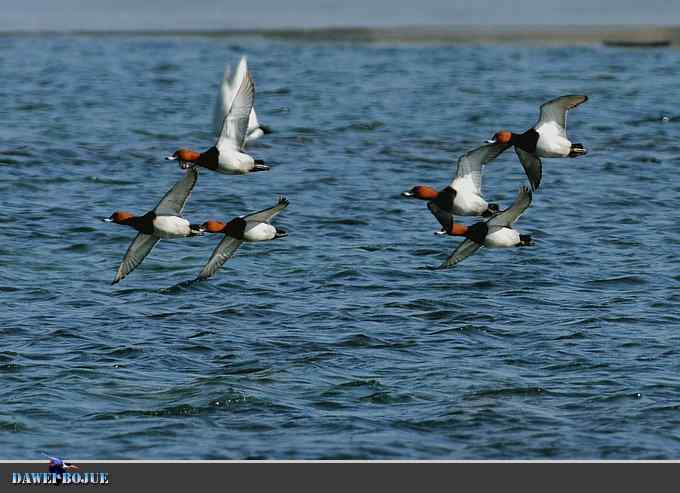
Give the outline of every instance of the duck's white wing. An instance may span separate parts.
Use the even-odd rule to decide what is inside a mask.
[[[566,133],[567,111],[587,101],[588,97],[584,95],[565,95],[547,102],[541,105],[539,119],[534,128],[540,133],[542,128],[550,126],[561,136],[566,138]]]
[[[259,123],[255,110],[255,108],[253,107],[249,116],[248,126],[247,131],[247,133],[250,133],[259,128]]]
[[[515,150],[530,182],[532,190],[538,190],[542,176],[542,162],[538,157],[516,146]]]
[[[213,115],[213,128],[216,137],[219,137],[228,108],[228,106],[233,99],[234,93],[231,83],[231,67],[227,65],[224,72],[223,78],[220,85],[215,103]]]
[[[187,171],[184,177],[177,182],[165,195],[158,204],[154,210],[157,215],[168,215],[179,216],[187,202],[192,191],[197,181],[198,175],[198,171],[195,167],[191,167]]]
[[[451,187],[460,190],[460,186],[472,186],[476,194],[481,194],[481,190],[483,166],[494,159],[510,146],[506,144],[495,143],[484,145],[466,153],[459,158],[457,168],[456,175],[451,183]]]
[[[526,185],[519,188],[518,196],[512,206],[490,218],[487,222],[488,226],[510,227],[524,212],[528,208],[532,201],[532,193]]]
[[[218,137],[218,148],[222,148],[225,144],[238,150],[242,151],[247,133],[249,119],[254,102],[255,90],[253,79],[250,73],[246,72],[244,77],[226,113],[223,123],[221,131]],[[238,78],[238,70],[235,77]]]
[[[269,223],[275,216],[289,205],[289,202],[286,197],[280,197],[278,202],[275,206],[255,212],[241,217],[247,222],[262,222]]]
[[[150,252],[159,240],[156,236],[139,233],[130,245],[122,261],[112,282],[112,284],[116,284],[141,264],[144,259]]]
[[[243,241],[226,235],[225,236],[215,249],[210,258],[197,277],[200,279],[207,279],[213,275],[227,260],[233,256]]]
[[[442,263],[440,267],[442,269],[451,267],[455,265],[476,252],[481,246],[481,245],[469,239],[466,239],[455,249],[445,262]]]

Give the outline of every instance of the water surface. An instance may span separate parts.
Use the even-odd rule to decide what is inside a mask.
[[[680,235],[675,209],[680,152],[677,86],[680,50],[617,50],[598,46],[317,44],[217,38],[1,37],[0,219],[1,376],[4,390],[0,408],[0,458],[40,459],[39,449],[75,458],[160,459],[274,458],[449,459],[570,458],[637,459],[678,458],[680,410],[680,275],[676,256]],[[239,177],[203,173],[184,214],[192,220],[225,219],[274,204],[278,193],[286,194],[292,205],[276,220],[291,236],[268,244],[245,245],[213,280],[189,286],[219,239],[210,237],[161,242],[143,264],[117,287],[109,284],[134,232],[98,221],[117,209],[145,213],[181,175],[181,170],[161,158],[181,145],[203,149],[211,145],[210,112],[224,63],[247,53],[257,86],[257,107],[261,120],[276,131],[251,147],[253,154],[274,164],[271,172]],[[457,157],[504,127],[522,131],[535,122],[539,103],[563,93],[586,93],[591,99],[569,115],[570,134],[591,152],[578,160],[546,160],[541,190],[516,227],[537,239],[535,248],[480,252],[450,271],[433,270],[459,241],[432,235],[438,225],[423,203],[403,199],[399,193],[420,182],[442,187],[451,178]],[[487,197],[507,207],[526,178],[511,150],[487,168],[484,186]]]

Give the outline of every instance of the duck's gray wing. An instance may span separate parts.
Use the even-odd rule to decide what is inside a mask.
[[[243,241],[226,235],[225,236],[215,249],[210,258],[201,271],[198,276],[198,279],[207,279],[213,275],[227,260],[233,256]]]
[[[481,194],[483,166],[493,160],[508,148],[510,144],[493,143],[495,144],[486,144],[466,153],[459,158],[457,166],[456,175],[451,184],[452,187],[460,183],[461,185],[467,178],[474,187],[474,193]]]
[[[565,95],[549,101],[541,105],[539,119],[534,128],[540,132],[541,128],[546,125],[550,125],[556,128],[558,132],[561,136],[566,138],[566,132],[567,112],[571,109],[587,101],[588,97],[584,95]]]
[[[542,176],[542,162],[538,157],[524,150],[519,147],[515,146],[515,150],[522,165],[528,178],[532,188],[535,192],[539,188]]]
[[[436,203],[434,202],[428,202],[428,208],[446,232],[450,232],[453,226],[454,220],[453,215],[445,210]]]
[[[157,215],[168,215],[179,216],[187,202],[192,191],[197,181],[198,175],[198,171],[195,167],[191,167],[187,171],[184,177],[179,180],[165,195],[158,204],[154,210]]]
[[[456,248],[446,261],[441,264],[440,268],[442,269],[451,267],[455,265],[476,252],[481,246],[481,245],[469,239],[466,239]]]
[[[159,240],[156,236],[139,233],[130,245],[122,261],[112,282],[112,284],[116,284],[141,264],[144,259],[150,252]]]
[[[241,217],[247,222],[270,222],[273,218],[275,216],[289,205],[289,202],[285,196],[280,196],[278,202],[275,206],[255,212]]]
[[[495,215],[487,221],[488,226],[511,227],[514,223],[524,212],[528,208],[532,201],[532,193],[527,186],[522,186],[519,190],[517,198],[511,207]]]

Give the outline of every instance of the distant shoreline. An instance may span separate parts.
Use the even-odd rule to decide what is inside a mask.
[[[90,36],[187,36],[210,37],[257,37],[271,39],[302,41],[422,43],[567,43],[580,44],[601,43],[631,45],[659,45],[665,43],[676,46],[680,45],[680,26],[494,26],[404,26],[400,27],[343,27],[222,30],[123,30],[15,31],[0,31],[0,36],[42,36],[57,35]]]

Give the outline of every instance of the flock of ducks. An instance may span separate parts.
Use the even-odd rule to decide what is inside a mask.
[[[484,145],[461,156],[458,161],[456,175],[450,185],[439,191],[423,185],[416,186],[401,195],[428,201],[428,207],[443,228],[435,234],[466,237],[440,267],[451,267],[476,252],[480,247],[499,248],[532,245],[531,236],[518,233],[512,226],[532,203],[532,192],[539,188],[542,175],[542,158],[575,157],[586,154],[585,146],[569,141],[566,131],[566,117],[569,110],[587,101],[587,95],[565,95],[541,105],[539,121],[523,134],[517,134],[506,130],[498,132]],[[165,195],[154,209],[141,216],[118,210],[104,221],[129,226],[139,232],[129,247],[111,284],[119,282],[141,264],[160,239],[187,237],[211,233],[224,235],[196,279],[207,279],[214,275],[227,260],[232,257],[243,242],[269,241],[287,236],[287,232],[270,224],[272,219],[289,205],[286,197],[279,197],[278,203],[272,207],[235,218],[228,222],[210,220],[194,225],[180,215],[198,179],[200,167],[224,174],[247,174],[271,169],[261,160],[256,159],[246,152],[246,144],[268,133],[268,127],[259,124],[254,108],[255,86],[244,56],[233,75],[227,66],[219,91],[214,117],[215,144],[203,153],[188,149],[179,149],[165,159],[177,160],[186,173]],[[481,193],[483,167],[513,145],[532,187],[522,186],[513,205],[501,212],[498,204],[486,202]],[[468,226],[454,221],[455,215],[484,217],[483,221]]]
[[[521,234],[511,227],[530,205],[532,201],[532,192],[527,186],[522,186],[513,205],[500,213],[498,204],[488,203],[482,196],[481,187],[483,167],[513,145],[534,192],[539,188],[542,175],[542,157],[554,158],[575,157],[588,153],[583,145],[569,141],[566,131],[566,117],[569,110],[587,101],[587,95],[564,95],[541,105],[539,120],[534,126],[520,135],[506,130],[498,132],[484,145],[461,156],[458,161],[456,175],[449,186],[440,191],[422,185],[416,186],[401,195],[428,201],[428,207],[443,228],[436,234],[466,237],[440,267],[445,268],[453,266],[474,253],[482,246],[490,248],[502,248],[532,245],[531,236]],[[487,219],[469,226],[454,222],[454,215],[467,216],[480,216]]]
[[[243,174],[270,170],[263,161],[254,158],[245,152],[245,144],[270,132],[267,127],[259,124],[254,108],[255,86],[247,65],[247,59],[242,57],[233,76],[227,66],[220,88],[215,109],[215,125],[216,141],[214,146],[202,153],[187,149],[179,149],[165,159],[179,161],[181,168],[187,170],[185,176],[172,187],[152,210],[141,216],[137,216],[129,212],[117,211],[104,221],[129,226],[139,232],[129,247],[111,284],[116,284],[137,268],[160,240],[201,235],[206,233],[223,234],[224,236],[196,278],[206,279],[214,275],[227,260],[232,257],[243,242],[267,241],[287,236],[286,231],[271,225],[271,220],[289,205],[286,197],[280,197],[276,206],[235,218],[226,223],[220,221],[210,220],[200,224],[193,224],[181,216],[183,210],[198,179],[199,168],[205,168],[224,174]]]

